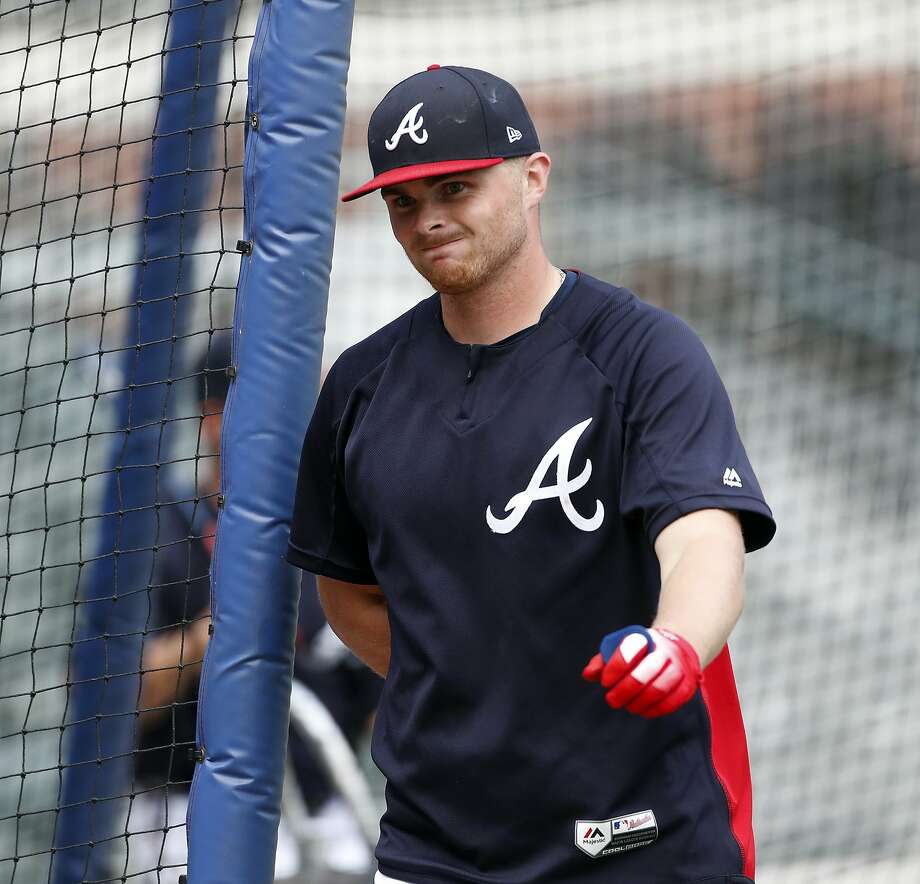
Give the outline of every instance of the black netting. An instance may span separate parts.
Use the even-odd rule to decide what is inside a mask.
[[[917,123],[920,27],[915,3],[806,0],[495,0],[455,5],[426,0],[357,3],[342,174],[344,188],[368,178],[364,128],[371,109],[392,84],[434,62],[489,68],[519,86],[555,166],[542,218],[549,257],[626,286],[687,318],[704,338],[731,393],[744,440],[781,528],[774,543],[748,561],[748,603],[732,645],[752,754],[760,883],[918,881],[920,842],[913,811],[920,794],[920,716],[912,699],[918,678],[916,574],[920,567],[918,351],[920,347],[920,139]],[[184,840],[181,786],[157,787],[138,774],[138,746],[127,750],[124,795],[153,795],[154,802],[103,801],[118,771],[119,720],[138,732],[140,654],[189,619],[182,665],[198,660],[203,617],[194,611],[201,546],[181,537],[183,518],[195,537],[208,535],[215,463],[198,385],[202,357],[230,324],[238,262],[245,65],[259,3],[233,3],[220,33],[170,47],[168,4],[161,1],[0,2],[0,572],[4,580],[0,633],[0,873],[19,883],[47,880],[52,851],[70,814],[85,820],[84,839],[110,843],[117,877],[163,866],[162,880],[174,882],[182,862],[167,851],[144,861],[125,834],[146,829],[157,847]],[[393,240],[380,200],[372,196],[340,208],[325,361],[429,293]],[[165,763],[174,781],[187,777],[182,700],[160,703]],[[170,57],[192,54],[192,82],[163,90]],[[69,754],[68,735],[77,731],[99,739],[83,762]],[[69,774],[99,769],[69,810]],[[163,129],[163,112],[176,106],[192,123]],[[107,638],[86,637],[87,622],[114,624]],[[220,59],[210,81],[194,75],[215,51]],[[193,3],[185,12],[202,18],[225,3]],[[163,597],[182,603],[157,621]]]
[[[195,696],[208,625],[208,563],[218,488],[217,452],[242,225],[241,174],[247,59],[259,3],[98,0],[0,3],[0,571],[3,591],[0,625],[0,879],[7,881],[140,880],[177,880],[185,838],[184,797],[193,768]]]

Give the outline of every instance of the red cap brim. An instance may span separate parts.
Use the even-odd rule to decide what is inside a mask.
[[[353,200],[380,188],[425,178],[490,167],[503,162],[503,157],[478,159],[453,160],[419,164],[392,169],[376,176],[356,189],[342,196],[342,202]]]

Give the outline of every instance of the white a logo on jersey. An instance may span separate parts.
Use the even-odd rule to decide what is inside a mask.
[[[577,477],[569,479],[569,469],[576,444],[593,419],[589,418],[565,432],[550,448],[543,457],[525,489],[511,497],[504,509],[509,515],[500,519],[493,514],[489,505],[486,510],[486,520],[489,527],[495,533],[505,534],[514,530],[521,522],[533,502],[557,497],[564,513],[574,526],[584,531],[594,531],[603,523],[604,507],[600,500],[596,500],[596,510],[590,518],[586,518],[576,511],[570,495],[584,486],[590,478],[592,467],[590,459],[586,459],[586,465]],[[554,460],[556,464],[556,484],[543,487],[542,484]]]
[[[402,136],[407,135],[416,143],[421,145],[427,142],[428,138],[427,130],[422,128],[424,124],[424,118],[418,115],[424,103],[420,102],[408,111],[391,138],[385,141],[386,150],[392,151],[396,149]]]

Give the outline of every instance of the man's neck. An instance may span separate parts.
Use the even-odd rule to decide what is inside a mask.
[[[492,344],[538,322],[542,311],[562,284],[561,272],[551,264],[541,248],[535,254],[519,254],[504,268],[502,273],[481,287],[459,294],[440,294],[443,321],[448,332],[457,342],[475,344]]]

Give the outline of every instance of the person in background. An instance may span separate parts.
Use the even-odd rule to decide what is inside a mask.
[[[187,860],[185,822],[189,788],[193,777],[198,686],[210,625],[210,564],[214,546],[220,478],[219,460],[222,414],[229,386],[226,370],[231,358],[229,334],[216,333],[192,369],[201,416],[195,488],[161,487],[159,499],[167,502],[158,507],[154,567],[149,596],[150,607],[144,644],[135,763],[135,785],[129,827],[129,868],[149,873],[142,881],[161,881],[157,868],[169,868],[170,881]],[[326,706],[354,748],[368,731],[383,681],[360,662],[340,642],[326,623],[312,576],[302,580],[294,676],[312,690]],[[290,728],[288,754],[302,796],[319,835],[322,864],[344,882],[367,881],[373,860],[351,811],[336,793],[310,747]],[[300,870],[300,858],[292,835],[282,817],[276,861],[276,880],[295,878]],[[301,579],[292,568],[291,580]]]

